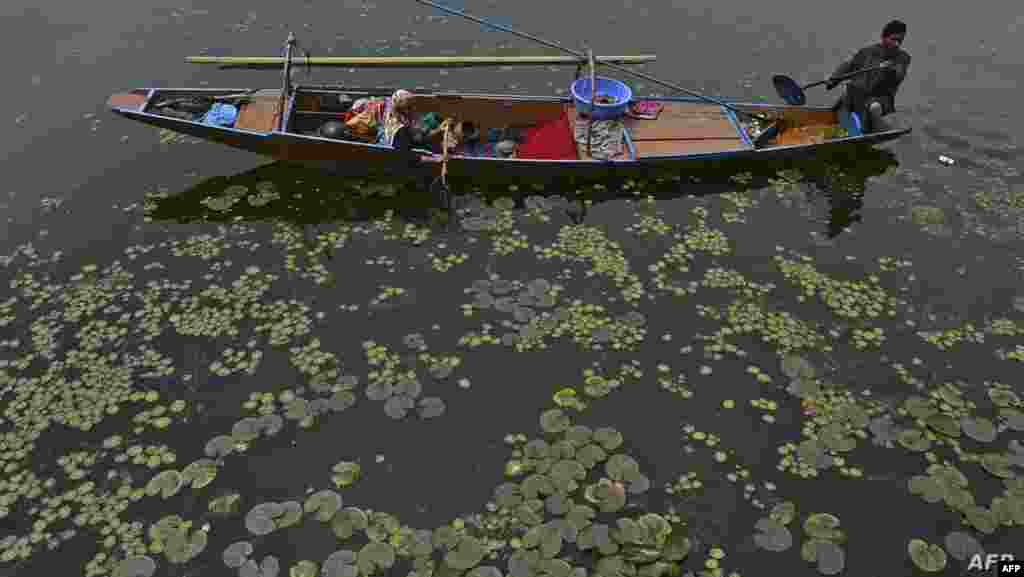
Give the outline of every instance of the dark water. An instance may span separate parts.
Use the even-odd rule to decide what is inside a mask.
[[[6,282],[27,269],[44,282],[63,283],[84,265],[121,261],[136,275],[135,283],[190,280],[200,288],[213,262],[224,264],[213,280],[227,285],[251,264],[280,275],[268,299],[294,299],[326,315],[313,323],[322,349],[338,355],[345,374],[361,375],[357,406],[338,417],[257,445],[244,456],[230,456],[210,488],[164,501],[143,500],[121,516],[147,524],[174,512],[202,524],[208,498],[230,488],[243,494],[242,514],[260,501],[304,501],[308,489],[328,488],[332,465],[341,460],[361,462],[363,480],[341,491],[346,505],[391,513],[409,526],[428,529],[484,508],[509,458],[506,433],[539,434],[537,418],[559,388],[576,384],[593,361],[608,370],[637,358],[645,375],[588,408],[577,420],[592,427],[615,426],[654,486],[636,504],[661,513],[665,501],[687,516],[696,547],[684,569],[698,571],[713,545],[727,551],[721,567],[747,575],[814,573],[799,556],[800,529],[792,526],[798,545],[783,554],[757,551],[750,538],[759,513],[723,475],[732,468],[712,462],[708,449],[685,453],[682,423],[716,434],[751,472],[753,483],[775,482],[774,500],[794,500],[800,519],[812,512],[833,512],[846,532],[847,575],[914,574],[905,546],[912,537],[938,544],[961,524],[959,514],[907,494],[905,479],[928,466],[923,456],[900,450],[852,452],[851,457],[879,480],[848,481],[830,471],[806,481],[776,470],[778,444],[800,441],[799,404],[773,384],[761,390],[743,367],[754,364],[778,376],[776,351],[754,338],[742,343],[752,356],[726,363],[704,359],[697,335],[714,333],[717,324],[698,316],[688,300],[641,301],[648,336],[638,352],[584,353],[564,338],[545,351],[520,353],[499,345],[457,352],[457,338],[489,321],[500,338],[502,315],[463,317],[459,305],[473,300],[462,290],[490,273],[525,282],[575,268],[568,295],[622,309],[613,284],[588,282],[576,264],[535,261],[528,252],[491,256],[486,236],[437,232],[421,246],[387,238],[367,222],[391,210],[414,222],[429,208],[429,198],[357,200],[347,190],[363,185],[306,173],[210,144],[161,144],[155,131],[116,119],[102,108],[109,93],[138,86],[277,86],[278,73],[225,71],[186,65],[182,57],[197,54],[276,55],[289,29],[313,55],[536,51],[524,41],[441,16],[411,1],[270,4],[8,3],[0,8],[0,47],[9,55],[3,99],[8,125],[0,139],[7,190],[0,190],[4,254],[15,255],[2,274]],[[782,72],[807,82],[824,78],[840,59],[871,40],[889,17],[907,20],[913,65],[898,98],[896,122],[913,126],[914,133],[881,151],[833,161],[857,194],[840,194],[821,163],[802,166],[807,182],[776,193],[765,174],[755,180],[746,224],[725,225],[734,253],[724,258],[701,256],[693,271],[719,266],[737,270],[757,282],[785,282],[770,261],[779,246],[811,257],[817,269],[840,279],[878,274],[878,257],[912,260],[912,267],[883,277],[886,289],[906,300],[880,351],[836,351],[831,380],[881,396],[904,397],[914,389],[898,381],[888,363],[899,361],[930,386],[945,382],[1004,382],[1020,392],[1020,361],[995,357],[1024,344],[1024,330],[942,352],[913,333],[1008,317],[1023,326],[1022,310],[1013,306],[1024,278],[1024,189],[1017,86],[1024,78],[1017,29],[1024,21],[1011,4],[933,6],[924,2],[893,15],[887,3],[839,7],[827,4],[719,2],[467,3],[464,8],[575,48],[588,43],[600,54],[657,53],[647,72],[712,94],[773,99],[769,76]],[[402,336],[423,332],[432,354],[459,354],[463,362],[447,380],[424,380],[424,395],[443,398],[449,412],[435,421],[388,419],[362,392],[369,372],[360,343],[371,340],[401,352]],[[268,352],[255,376],[203,377],[204,385],[164,384],[165,395],[204,405],[173,437],[152,437],[175,448],[180,467],[202,456],[206,440],[229,431],[250,391],[278,391],[304,384],[284,350]],[[300,559],[322,561],[340,545],[316,521],[261,537],[249,536],[239,516],[214,522],[207,551],[188,565],[170,565],[158,555],[161,575],[228,575],[219,551],[240,538],[256,543],[256,558],[274,553],[286,568]],[[312,71],[320,81],[551,93],[567,87],[572,71]],[[349,243],[325,264],[337,281],[331,288],[288,275],[270,222],[298,224],[308,236],[331,230],[340,222],[356,227]],[[638,219],[627,200],[600,198],[583,221],[621,244],[633,271],[647,282],[648,269],[672,243],[670,238],[636,239],[623,230]],[[110,434],[130,432],[131,424],[117,416],[86,434],[53,424],[22,462],[45,478],[61,454],[94,449]],[[718,211],[729,184],[684,181],[658,186],[662,219],[684,227],[694,205]],[[42,547],[29,561],[0,564],[2,574],[74,574],[97,551],[97,539],[86,529],[52,556]],[[181,240],[198,233],[259,242],[259,250],[235,245],[209,261],[171,256],[165,247],[129,263],[125,248]],[[283,199],[261,208],[241,203],[225,216],[209,211],[199,201],[233,185],[253,186],[274,181]],[[219,356],[227,341],[163,335],[156,344],[183,374],[193,370],[188,351],[202,350],[204,366]],[[657,365],[688,374],[697,395],[687,402],[658,389]],[[1019,526],[976,535],[989,552],[1024,554]],[[841,323],[819,304],[796,305],[792,287],[776,298],[825,331]],[[686,471],[699,471],[707,490],[684,501],[659,492]],[[986,504],[1002,489],[976,465],[963,465],[979,503]],[[0,332],[29,346],[29,326],[41,313],[23,310]],[[469,254],[469,261],[443,274],[423,264],[428,252]],[[779,424],[770,429],[746,400],[761,397],[779,400]],[[531,243],[550,242],[569,218],[554,210],[551,223],[531,228]],[[407,289],[394,307],[369,305],[383,284]],[[17,507],[0,525],[0,535],[29,535]],[[938,225],[914,222],[922,206],[942,209]],[[61,250],[61,262],[29,265],[28,242],[42,258]],[[35,377],[49,361],[39,360],[27,370],[8,369],[10,377]],[[734,398],[743,418],[725,418],[717,403]],[[1003,431],[989,450],[1003,450],[1021,432]],[[960,574],[967,564],[950,559],[946,574]],[[827,103],[834,97],[818,88],[808,99]],[[31,301],[12,285],[2,297]],[[162,261],[168,268],[142,270],[148,261]],[[382,255],[398,265],[366,264]],[[714,363],[713,377],[698,371]]]

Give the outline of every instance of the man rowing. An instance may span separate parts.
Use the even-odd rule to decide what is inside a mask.
[[[864,124],[864,132],[875,132],[889,129],[882,117],[893,112],[895,94],[906,75],[911,59],[910,55],[900,48],[906,36],[907,24],[898,20],[892,20],[883,29],[880,42],[863,48],[838,67],[832,75],[833,79],[849,72],[882,64],[889,63],[884,69],[870,72],[857,76],[849,81],[845,93],[835,104],[834,109],[844,108],[848,111],[857,112]],[[831,80],[825,85],[828,90],[833,89],[841,81]]]

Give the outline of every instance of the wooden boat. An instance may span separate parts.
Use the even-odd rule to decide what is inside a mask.
[[[499,157],[478,146],[457,149],[445,159],[438,151],[419,147],[407,152],[376,143],[322,137],[317,129],[326,121],[340,119],[342,111],[325,109],[324,102],[337,102],[342,94],[352,99],[389,96],[394,89],[292,84],[291,76],[293,36],[289,36],[284,59],[261,59],[259,65],[284,63],[283,87],[278,89],[198,88],[142,88],[112,95],[107,104],[114,113],[132,120],[277,159],[312,164],[335,172],[366,174],[404,170],[440,174],[443,165],[448,176],[459,177],[529,175],[543,177],[550,174],[590,177],[656,170],[686,170],[708,161],[742,160],[812,154],[822,150],[878,144],[909,134],[909,127],[864,134],[855,115],[844,115],[828,107],[778,105],[692,97],[634,98],[657,102],[664,107],[656,119],[625,118],[619,153],[595,159],[573,134],[578,117],[571,97],[510,95],[469,92],[415,93],[413,106],[417,114],[435,113],[442,117],[472,122],[484,135],[491,129],[513,128],[522,136],[514,157]],[[199,116],[169,113],[163,102],[192,99],[231,99],[238,104],[237,117],[231,127],[205,124]],[[776,119],[780,133],[765,143],[751,137],[755,128],[741,120],[737,112],[762,112]],[[557,63],[576,63],[578,77],[583,64],[570,58]],[[205,61],[231,64],[228,57]],[[591,57],[591,72],[599,57]],[[402,65],[398,57],[387,65]],[[503,65],[492,58],[488,65]]]

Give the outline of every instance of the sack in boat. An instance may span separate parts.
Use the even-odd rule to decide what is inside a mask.
[[[238,114],[238,108],[233,105],[225,103],[214,103],[202,120],[204,124],[226,127],[233,127]]]

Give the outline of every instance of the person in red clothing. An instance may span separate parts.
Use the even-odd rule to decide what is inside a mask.
[[[906,36],[907,26],[903,21],[893,20],[883,28],[880,42],[861,49],[849,59],[840,64],[833,74],[832,78],[861,69],[888,63],[885,69],[866,73],[855,77],[848,82],[845,93],[836,103],[834,109],[844,108],[857,112],[865,126],[865,133],[889,129],[882,117],[895,111],[895,94],[906,75],[911,59],[910,55],[900,48]],[[833,89],[841,81],[831,80],[825,85],[828,90]]]

